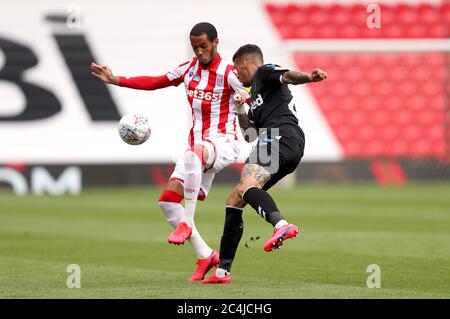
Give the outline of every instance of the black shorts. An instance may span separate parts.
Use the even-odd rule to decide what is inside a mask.
[[[279,134],[275,134],[267,132],[260,133],[258,143],[252,150],[246,163],[253,163],[265,168],[271,174],[270,178],[263,187],[263,189],[268,190],[280,180],[287,175],[293,172],[298,166],[304,153],[305,141],[304,134],[300,127],[296,128],[289,127],[287,128],[279,128]]]

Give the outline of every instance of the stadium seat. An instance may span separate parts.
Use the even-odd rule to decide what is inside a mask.
[[[331,4],[325,4],[321,5],[315,4],[296,5],[292,4],[266,4],[266,10],[283,39],[336,38],[448,38],[450,21],[450,6],[447,2],[442,4],[381,4],[381,29],[370,29],[365,27],[368,14],[364,5],[360,4],[347,5]],[[287,25],[300,28],[283,28]],[[313,28],[302,28],[307,25]]]
[[[439,52],[415,53],[386,53],[316,53],[294,54],[293,60],[300,70],[309,70],[315,67],[321,67],[328,72],[328,80],[320,85],[311,84],[310,88],[320,108],[342,146],[346,156],[353,157],[382,156],[432,156],[440,158],[446,155],[444,146],[446,141],[450,140],[450,130],[445,130],[447,96],[450,91],[450,82],[446,80],[450,63],[450,55]],[[364,4],[267,4],[266,9],[282,39],[352,39],[363,38],[367,39],[388,38],[445,38],[449,36],[450,16],[450,2],[440,4],[420,3],[381,4],[381,29],[370,29],[366,27],[367,12]]]
[[[445,82],[446,60],[442,53],[343,53],[295,54],[294,60],[300,70],[307,70],[318,66],[328,71],[330,75],[326,82],[319,85],[313,84],[309,86],[320,108],[344,150],[346,157],[361,158],[375,156],[431,156],[439,158],[445,155],[445,129]],[[436,75],[433,81],[425,81],[431,74]],[[345,81],[342,80],[341,74],[345,74]],[[339,74],[333,77],[331,73]]]

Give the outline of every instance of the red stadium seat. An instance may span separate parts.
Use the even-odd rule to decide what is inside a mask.
[[[344,10],[344,8],[340,5],[331,5],[330,10],[329,23],[333,25],[341,25],[352,22],[352,17],[351,12],[347,11],[349,10]]]
[[[439,38],[448,37],[449,35],[448,29],[449,27],[439,22],[440,23],[434,23],[430,24],[429,31],[429,36],[433,38]]]
[[[327,38],[331,36],[338,38],[441,38],[449,36],[450,12],[448,3],[442,4],[381,4],[381,29],[370,29],[365,26],[369,14],[366,10],[366,6],[361,4],[347,5],[319,5],[315,4],[309,5],[286,5],[266,4],[266,10],[280,33],[281,37],[286,39],[295,38]],[[306,28],[305,32],[297,31],[288,32],[282,31],[288,25],[292,27],[310,25],[318,34],[313,34]],[[336,30],[332,36],[331,28]]]
[[[396,15],[397,19],[396,19],[398,24],[408,25],[413,23],[417,21],[418,19],[418,11],[413,8],[413,7],[408,6],[406,7],[402,7],[400,10],[399,7],[396,8],[397,13]]]
[[[429,36],[431,32],[428,25],[418,24],[414,22],[409,24],[405,24],[405,37],[414,38],[424,38],[429,37]]]
[[[432,4],[420,4],[418,7],[419,14],[418,15],[418,22],[421,24],[429,24],[436,23],[440,21],[440,11],[436,9],[438,8],[435,6],[430,5]]]
[[[314,31],[316,31],[316,37],[319,38],[327,39],[334,38],[336,37],[338,33],[338,29],[334,26],[330,25],[326,25]]]
[[[358,82],[360,81],[363,76],[363,74],[361,74],[365,71],[357,67],[353,66],[352,67],[348,67],[348,68],[345,74],[346,78],[347,81]],[[333,69],[329,70],[326,71],[330,74],[331,77],[333,74]],[[372,78],[376,76],[376,73],[374,76],[371,71],[367,76],[372,77]]]
[[[316,36],[316,29],[312,26],[305,24],[297,27],[293,30],[292,31],[290,35],[291,38],[315,38]]]
[[[447,95],[450,91],[450,83],[447,79],[450,62],[450,55],[439,52],[419,53],[354,53],[294,54],[294,60],[300,70],[308,71],[315,67],[320,67],[328,71],[328,80],[318,85],[313,84],[309,87],[326,119],[341,145],[346,157],[389,156],[431,156],[442,158],[446,156],[445,144],[450,138],[450,129],[445,130]],[[293,5],[267,4],[266,9],[274,24],[283,39],[351,39],[362,38],[371,39],[382,38],[448,38],[450,22],[450,2],[439,4],[424,3],[418,4],[381,4],[381,29],[370,29],[366,27],[367,12],[366,5],[360,4],[347,5],[335,4],[297,4]]]
[[[327,54],[297,54],[294,58],[299,69],[306,70],[318,66],[337,74],[334,79],[321,84],[309,86],[320,108],[342,146],[347,157],[390,156],[434,156],[440,158],[445,155],[443,146],[446,137],[444,128],[445,122],[445,76],[446,67],[443,53],[332,53]],[[436,74],[436,80],[428,81],[423,79],[431,74]],[[346,74],[346,81],[341,81],[339,74]],[[424,143],[423,138],[429,141]]]

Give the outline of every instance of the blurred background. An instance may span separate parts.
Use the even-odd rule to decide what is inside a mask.
[[[449,297],[450,251],[450,105],[450,0],[390,0],[368,1],[346,0],[247,0],[211,1],[201,0],[131,1],[83,0],[0,0],[0,288],[0,297],[127,297],[274,297]],[[328,72],[327,81],[291,87],[306,140],[305,156],[298,169],[271,192],[285,216],[305,229],[304,236],[273,257],[265,256],[255,238],[270,236],[271,228],[251,212],[245,215],[246,229],[234,271],[236,284],[225,292],[184,288],[195,261],[191,249],[167,247],[166,238],[171,230],[158,206],[159,190],[171,175],[176,157],[186,149],[192,115],[182,86],[147,92],[105,85],[89,73],[90,62],[110,66],[115,76],[163,75],[194,56],[188,39],[190,28],[200,21],[212,22],[218,30],[220,55],[228,60],[241,45],[254,42],[264,50],[265,62],[309,72],[317,66]],[[218,250],[223,225],[224,203],[233,185],[238,182],[242,165],[237,163],[217,175],[207,202],[198,204],[197,225],[204,238]],[[139,146],[126,145],[120,138],[116,127],[121,116],[129,112],[147,113],[153,130],[149,141]],[[81,284],[93,289],[71,292],[65,286],[65,267],[71,263],[80,264],[87,279]],[[377,293],[365,287],[367,264],[381,265],[384,289]],[[242,141],[242,160],[248,154],[249,145]]]
[[[210,21],[217,27],[220,41],[219,52],[229,60],[238,47],[246,43],[254,43],[262,47],[266,61],[305,71],[318,67],[328,71],[327,82],[292,87],[301,123],[306,133],[307,142],[303,165],[289,183],[316,181],[333,182],[374,181],[381,184],[401,184],[416,180],[446,181],[449,177],[450,145],[449,76],[450,68],[449,43],[450,5],[449,1],[427,0],[380,1],[375,4],[369,1],[232,1],[225,4],[218,1],[133,1],[129,3],[109,3],[105,1],[21,1],[11,3],[2,2],[0,41],[0,184],[14,184],[11,180],[18,170],[29,183],[34,166],[44,169],[54,177],[61,175],[69,166],[81,176],[84,185],[164,184],[176,157],[185,149],[191,121],[190,111],[182,87],[149,92],[132,90],[104,85],[88,73],[91,61],[110,66],[115,74],[128,76],[164,74],[194,56],[187,37],[191,27],[199,21]],[[137,147],[127,145],[118,138],[117,122],[124,113],[142,111],[150,117],[153,134],[148,143]],[[228,174],[219,174],[216,181],[237,181],[240,165],[235,165]],[[250,149],[244,141],[242,160]]]

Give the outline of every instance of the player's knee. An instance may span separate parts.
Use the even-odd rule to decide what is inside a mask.
[[[188,164],[188,165],[194,161],[194,157],[199,159],[202,166],[206,164],[207,157],[207,153],[204,149],[204,145],[197,144],[187,149],[184,156],[185,156],[185,165]]]
[[[243,197],[246,191],[251,188],[255,187],[257,188],[261,188],[261,186],[254,183],[240,183],[237,190],[238,195],[241,200],[243,200]]]
[[[180,195],[181,196],[183,196],[184,192],[183,181],[177,178],[170,178],[163,192],[167,190],[173,191]]]
[[[235,190],[228,198],[226,202],[226,206],[230,206],[240,208],[244,208],[246,204],[243,200],[239,195],[238,190]]]
[[[244,207],[246,203],[238,196],[232,196],[234,197],[229,197],[226,202],[226,206],[236,207],[237,208],[242,208]]]

